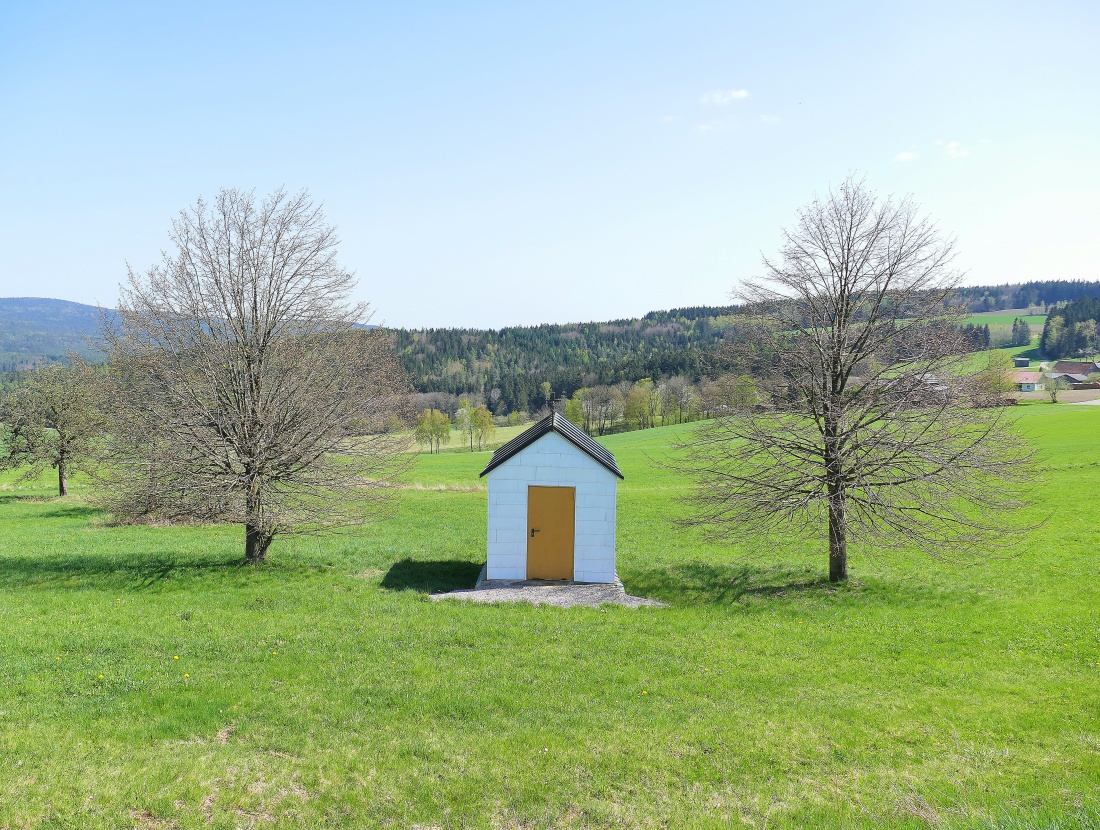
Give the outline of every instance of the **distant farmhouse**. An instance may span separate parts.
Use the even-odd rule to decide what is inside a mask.
[[[1045,380],[1042,372],[1034,371],[1018,371],[1013,373],[1013,381],[1018,391],[1025,392],[1044,391],[1045,387]]]
[[[1100,372],[1100,365],[1087,361],[1056,361],[1047,373],[1047,377],[1061,377],[1069,383],[1087,383],[1089,375]]]
[[[1100,371],[1100,366],[1090,361],[1059,361],[1051,367],[1051,372],[1057,375],[1080,375],[1083,379]]]

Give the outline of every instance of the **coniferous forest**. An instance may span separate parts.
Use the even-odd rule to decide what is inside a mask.
[[[735,336],[736,320],[731,307],[699,307],[649,313],[642,318],[593,323],[513,327],[496,330],[452,329],[394,330],[395,345],[418,391],[481,395],[494,412],[533,411],[546,404],[542,384],[548,382],[554,396],[567,397],[583,387],[675,375],[697,378],[711,372],[707,357],[716,346]]]

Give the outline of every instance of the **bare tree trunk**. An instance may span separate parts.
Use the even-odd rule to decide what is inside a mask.
[[[843,492],[835,491],[831,485],[829,491],[829,580],[834,583],[847,581],[849,577],[847,554],[847,539],[845,509]]]
[[[843,464],[839,447],[838,426],[834,415],[826,413],[825,438],[825,474],[828,496],[829,528],[829,578],[832,583],[847,581],[849,577],[847,554],[847,533],[845,491],[843,479]]]
[[[67,461],[64,455],[59,458],[58,465],[58,484],[59,496],[67,496]]]
[[[250,564],[255,564],[263,562],[272,539],[271,531],[263,527],[263,508],[260,497],[260,488],[259,483],[254,481],[246,497],[245,510],[245,551],[246,561]]]
[[[254,524],[248,522],[245,527],[246,542],[245,546],[246,560],[249,564],[257,564],[265,561],[267,551],[273,536]]]

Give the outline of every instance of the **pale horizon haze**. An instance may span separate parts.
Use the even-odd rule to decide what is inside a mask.
[[[745,3],[284,3],[96,4],[5,2],[0,14],[0,295],[50,297],[111,306],[129,263],[140,271],[157,262],[177,212],[222,188],[308,190],[340,232],[340,261],[360,277],[357,299],[371,302],[377,322],[406,327],[483,327],[614,319],[674,307],[724,304],[738,281],[759,274],[760,256],[777,250],[781,230],[812,197],[854,173],[880,194],[911,195],[957,244],[967,284],[988,284],[1043,279],[1100,279],[1100,4],[1084,2]]]

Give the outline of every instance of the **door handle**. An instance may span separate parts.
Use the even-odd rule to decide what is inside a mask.
[[[535,534],[536,533],[540,531],[540,529],[536,528],[531,528],[530,533],[531,538],[534,538]]]

